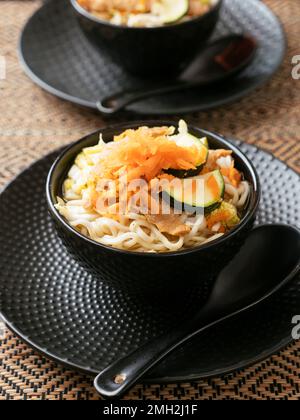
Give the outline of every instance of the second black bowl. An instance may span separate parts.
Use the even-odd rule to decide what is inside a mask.
[[[181,251],[157,254],[125,251],[109,247],[98,243],[84,236],[69,225],[56,209],[57,197],[62,195],[62,184],[77,155],[81,152],[83,148],[97,144],[99,140],[99,132],[94,133],[80,140],[66,149],[55,162],[49,173],[46,189],[49,209],[54,220],[60,236],[74,258],[101,280],[112,286],[135,294],[170,300],[171,296],[189,293],[195,293],[205,300],[216,276],[220,272],[239,250],[253,224],[258,207],[260,196],[260,188],[258,176],[251,163],[241,151],[219,135],[193,127],[189,127],[189,131],[193,134],[200,137],[207,136],[212,149],[220,148],[233,150],[237,168],[243,172],[246,179],[251,184],[251,196],[244,217],[239,225],[221,238],[205,245]],[[147,121],[121,125],[101,130],[105,142],[111,141],[114,135],[119,134],[129,128],[136,128],[142,125],[154,126],[171,125],[177,125],[171,122],[160,121],[152,122]]]
[[[76,0],[70,0],[81,27],[83,31],[91,42],[104,53],[109,54],[115,61],[129,72],[139,76],[154,78],[165,76],[174,76],[179,73],[188,65],[211,35],[219,18],[220,11],[223,0],[219,0],[217,4],[212,6],[211,10],[203,15],[180,23],[152,28],[138,28],[116,25],[98,18],[80,6]]]

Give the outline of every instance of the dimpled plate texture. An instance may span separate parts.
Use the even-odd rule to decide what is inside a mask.
[[[161,308],[141,305],[133,298],[104,285],[89,275],[71,259],[59,240],[47,210],[44,191],[47,172],[58,153],[53,153],[35,164],[24,172],[4,190],[0,197],[0,310],[9,327],[35,348],[61,363],[91,373],[96,373],[152,338],[174,327],[188,315],[187,309],[193,302],[183,302],[174,312]],[[208,330],[191,341],[173,354],[151,372],[144,380],[165,381],[187,380],[224,373],[253,363],[275,352],[291,341],[292,316],[299,313],[300,301],[300,276],[293,280],[289,286],[260,306]],[[262,182],[263,196],[257,223],[283,222],[300,227],[300,177],[285,165],[267,153],[252,146],[236,142],[256,166]]]
[[[20,39],[20,58],[26,73],[39,85],[51,93],[69,101],[95,109],[97,101],[121,90],[132,90],[147,86],[145,81],[128,75],[108,58],[100,54],[90,45],[81,31],[73,14],[68,0],[50,0],[29,20]],[[285,51],[285,38],[281,25],[276,16],[259,0],[225,0],[220,20],[214,34],[214,39],[231,33],[250,33],[259,42],[259,49],[255,59],[248,69],[235,79],[220,86],[188,91],[184,93],[167,95],[140,102],[129,106],[128,110],[142,114],[170,114],[199,111],[217,106],[239,99],[267,81],[277,70],[283,59]]]

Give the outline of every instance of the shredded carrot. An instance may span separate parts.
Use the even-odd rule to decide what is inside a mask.
[[[148,181],[161,174],[163,170],[171,169],[185,170],[196,169],[197,162],[201,161],[203,151],[193,146],[189,148],[184,148],[179,146],[165,135],[161,135],[161,131],[142,127],[136,130],[129,130],[117,137],[112,145],[107,145],[110,149],[98,166],[105,175],[109,175],[114,179],[114,170],[123,168],[127,171],[128,181],[143,177]]]
[[[164,173],[166,174],[162,174],[157,177],[158,179],[162,180],[164,179],[170,181],[170,182],[174,180],[175,178],[175,176],[168,174]]]
[[[222,168],[221,171],[222,175],[228,178],[232,184],[233,186],[238,187],[241,181],[241,173],[235,168],[234,167],[234,162],[230,168]]]
[[[172,135],[175,131],[174,127],[169,127],[163,126],[165,127],[155,127],[151,128],[147,127],[140,127],[139,130],[144,132],[148,135],[150,135],[153,137],[163,136]],[[137,130],[131,129],[129,129],[117,136],[114,136],[114,142],[118,142],[126,138],[130,138],[134,137]]]

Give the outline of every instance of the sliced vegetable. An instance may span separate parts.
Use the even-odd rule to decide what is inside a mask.
[[[99,157],[103,151],[104,148],[106,144],[104,142],[102,138],[102,136],[100,136],[100,138],[99,143],[94,146],[88,147],[83,149],[82,153],[78,156],[80,156],[80,160],[83,161],[82,156],[85,158],[88,165],[94,165],[98,163]]]
[[[223,201],[218,209],[214,210],[207,218],[207,224],[209,229],[213,228],[216,224],[220,223],[222,227],[226,228],[224,229],[229,229],[239,224],[240,223],[240,219],[238,215],[236,207],[231,204],[227,202]]]
[[[196,163],[196,169],[186,170],[188,171],[171,169],[166,172],[178,178],[186,178],[196,176],[200,173],[203,167],[206,163],[209,155],[209,147],[207,138],[198,138],[189,133],[187,125],[182,119],[179,123],[179,134],[168,137],[171,139],[180,147],[187,149],[192,147],[197,148],[198,152],[198,160]]]
[[[224,179],[220,171],[217,170],[201,176],[191,178],[182,180],[177,179],[176,182],[172,183],[163,187],[163,196],[164,200],[171,203],[176,208],[184,209],[187,211],[195,211],[198,209],[203,209],[208,214],[220,206],[223,200],[225,191],[225,184]]]
[[[90,155],[101,153],[103,150],[103,145],[100,143],[95,146],[90,147],[83,149],[83,154],[87,156]]]
[[[81,152],[77,157],[75,161],[75,164],[81,169],[85,169],[89,164],[87,159],[84,153],[85,152]]]
[[[200,150],[193,147],[184,148],[179,146],[172,139],[173,129],[157,127],[151,128],[145,127],[141,127],[135,130],[127,130],[125,137],[117,137],[114,142],[108,143],[105,147],[105,152],[98,158],[96,163],[98,168],[101,167],[101,171],[107,173],[112,176],[111,172],[112,168],[121,169],[127,173],[127,178],[128,182],[135,179],[139,179],[143,178],[149,181],[159,175],[164,171],[168,171],[170,168],[182,171],[194,170],[199,159]],[[207,150],[202,144],[202,149],[206,160]]]
[[[159,16],[163,24],[170,24],[180,20],[180,19],[186,15],[189,9],[189,0],[160,0],[155,2],[153,10],[155,14]]]

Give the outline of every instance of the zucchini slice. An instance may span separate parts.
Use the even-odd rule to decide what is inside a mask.
[[[165,186],[162,193],[163,199],[178,209],[194,212],[200,209],[205,211],[206,214],[211,212],[220,206],[223,200],[225,192],[225,184],[223,176],[219,170],[214,171],[204,175],[187,179],[181,180],[172,185]]]
[[[201,171],[203,167],[206,163],[208,158],[209,152],[209,146],[207,138],[198,138],[189,133],[187,125],[182,119],[179,123],[178,134],[171,136],[170,139],[175,141],[177,145],[184,148],[188,148],[193,146],[198,148],[199,152],[199,160],[196,164],[196,169],[188,170],[189,171],[183,170],[170,169],[166,172],[178,178],[187,178],[197,176]]]
[[[158,15],[161,19],[162,23],[167,24],[175,23],[185,16],[188,12],[189,8],[189,0],[161,0],[154,3],[154,13]]]

